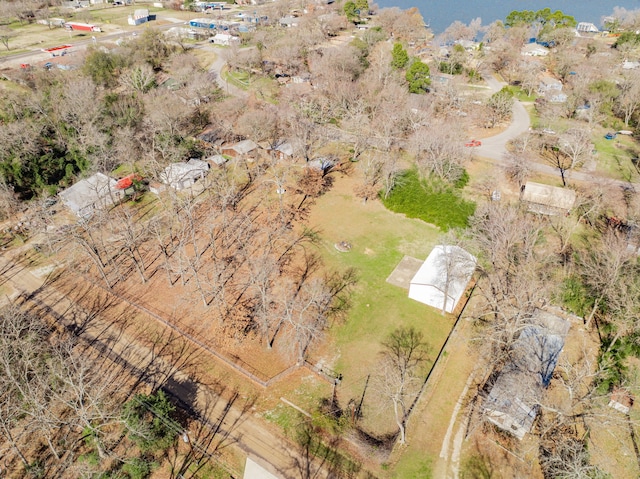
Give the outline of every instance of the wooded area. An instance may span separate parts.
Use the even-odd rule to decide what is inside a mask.
[[[352,226],[338,211],[318,215],[322,197],[339,194],[371,216],[380,202],[393,211],[428,222],[439,244],[463,247],[479,259],[468,304],[441,318],[457,327],[459,314],[472,325],[474,368],[467,437],[478,431],[511,452],[535,459],[514,469],[532,477],[603,477],[607,469],[592,461],[602,445],[596,431],[606,425],[634,446],[638,415],[611,412],[611,393],[637,396],[638,316],[640,309],[638,125],[640,118],[640,74],[628,64],[640,54],[633,29],[640,24],[638,13],[616,11],[612,35],[575,36],[576,20],[560,11],[516,12],[490,25],[456,23],[434,38],[417,10],[379,9],[364,2],[318,3],[300,15],[293,1],[257,6],[264,23],[239,34],[236,42],[224,47],[151,27],[113,40],[90,41],[70,53],[76,68],[6,67],[0,97],[0,207],[3,247],[15,268],[24,252],[65,272],[65,281],[90,285],[93,292],[148,314],[191,347],[212,351],[245,380],[263,387],[306,367],[334,389],[317,400],[297,444],[311,456],[334,457],[333,468],[345,477],[389,476],[388,463],[400,471],[412,450],[412,425],[432,373],[448,342],[413,324],[386,324],[387,330],[354,332],[353,344],[364,347],[359,366],[337,362],[352,345],[338,344],[341,328],[347,328],[362,297],[377,299],[369,276],[391,273],[357,268],[351,249]],[[175,370],[161,363],[151,383],[113,356],[116,341],[103,350],[85,345],[78,325],[106,311],[80,310],[74,327],[57,324],[29,292],[15,291],[0,317],[1,428],[8,477],[95,477],[148,477],[169,454],[171,477],[197,477],[220,445],[215,431],[203,431],[197,442],[210,445],[187,452],[178,438],[196,427],[163,391]],[[517,398],[532,403],[534,454],[492,423],[482,405],[501,373],[527,359],[521,346],[541,331],[540,311],[553,312],[580,331],[585,344],[564,337],[546,385]],[[15,0],[2,13],[7,34],[0,34],[9,56],[21,30],[57,6]],[[534,203],[526,192],[533,179],[572,193],[573,207]],[[465,446],[462,475],[471,477],[482,469],[483,447]],[[369,243],[364,255],[387,254],[391,240],[381,237]],[[511,135],[511,125],[519,123],[518,107],[528,115],[522,134]],[[334,222],[344,237],[330,239],[322,227]],[[313,477],[309,458],[299,477]],[[231,477],[235,472],[213,472],[201,477]],[[297,26],[285,27],[284,16],[295,18]]]

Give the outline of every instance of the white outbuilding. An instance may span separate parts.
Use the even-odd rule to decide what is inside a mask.
[[[450,245],[437,245],[411,280],[409,290],[409,298],[449,313],[453,312],[464,293],[476,268],[477,259],[461,247]]]
[[[219,45],[228,46],[234,44],[240,44],[240,38],[236,36],[230,34],[224,33],[218,33],[210,39],[210,42]]]

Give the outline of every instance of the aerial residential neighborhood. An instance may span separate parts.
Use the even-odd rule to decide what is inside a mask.
[[[303,479],[631,478],[639,476],[640,312],[640,11],[616,7],[600,18],[551,8],[513,10],[502,18],[454,19],[446,28],[431,20],[432,5],[401,9],[355,0],[268,1],[6,0],[0,12],[0,478]]]

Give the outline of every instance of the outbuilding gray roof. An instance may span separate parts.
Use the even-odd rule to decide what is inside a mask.
[[[522,196],[522,200],[531,204],[529,209],[536,212],[548,214],[556,214],[558,210],[569,211],[573,206],[576,199],[576,195],[575,191],[568,188],[563,188],[532,182],[526,182]],[[536,207],[536,205],[542,206],[543,208]]]

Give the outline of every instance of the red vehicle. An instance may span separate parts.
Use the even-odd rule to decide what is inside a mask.
[[[64,24],[66,29],[71,30],[78,31],[82,31],[101,32],[101,28],[91,24],[82,23],[74,22],[68,22]]]
[[[465,143],[464,147],[478,147],[482,145],[482,141],[473,139]]]

